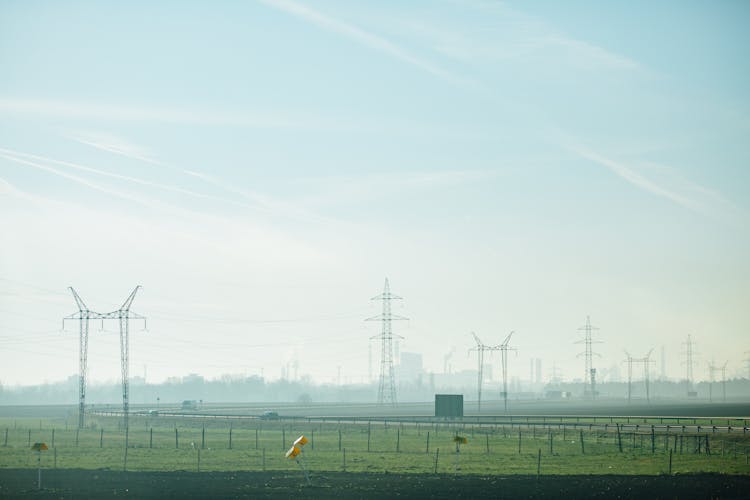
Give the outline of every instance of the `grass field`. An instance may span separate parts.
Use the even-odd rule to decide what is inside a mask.
[[[42,452],[42,467],[49,469],[102,469],[140,471],[299,471],[298,464],[285,458],[284,453],[298,436],[304,434],[310,441],[304,448],[302,463],[311,471],[334,471],[415,474],[495,474],[550,475],[583,474],[606,475],[656,475],[670,472],[677,474],[712,472],[726,474],[750,475],[748,460],[750,436],[742,432],[724,433],[713,432],[685,433],[676,428],[668,434],[656,432],[652,438],[650,426],[645,424],[637,430],[626,428],[618,435],[615,425],[606,430],[571,429],[521,425],[482,425],[375,422],[351,424],[298,420],[229,422],[225,420],[152,418],[131,416],[126,460],[121,418],[112,417],[89,417],[86,428],[79,431],[62,419],[0,419],[0,468],[36,468],[38,456],[29,449],[34,442],[45,442],[51,450]],[[458,434],[468,439],[457,455],[453,437]]]

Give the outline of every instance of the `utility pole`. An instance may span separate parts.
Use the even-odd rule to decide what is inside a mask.
[[[84,302],[72,287],[68,287],[72,294],[78,308],[78,312],[63,318],[63,330],[65,325],[65,320],[79,320],[79,326],[79,416],[78,425],[79,429],[84,429],[85,413],[85,406],[87,374],[87,357],[88,345],[89,323],[89,319],[101,319],[102,315],[96,312],[89,310]]]
[[[508,393],[507,384],[507,371],[508,363],[507,358],[508,350],[517,350],[509,346],[510,339],[514,332],[515,331],[511,331],[510,333],[498,347],[501,351],[501,352],[503,383],[504,410],[507,414]]]
[[[584,356],[585,362],[584,396],[589,396],[594,400],[596,396],[596,370],[593,366],[593,355],[600,356],[599,354],[592,351],[592,343],[601,343],[601,341],[594,341],[592,338],[592,331],[599,329],[591,325],[589,316],[587,316],[585,325],[577,329],[584,332],[584,338],[574,343],[584,344],[585,348],[584,352],[578,354],[578,357]]]
[[[490,351],[490,352],[501,349],[499,346],[490,346],[483,344],[474,332],[470,332],[476,342],[476,346],[470,349],[469,352],[475,351],[477,352],[478,368],[478,413],[481,412],[481,401],[483,380],[484,360],[484,351]]]
[[[386,277],[383,293],[370,299],[382,301],[382,314],[367,319],[364,321],[380,321],[382,326],[381,334],[371,337],[371,339],[376,339],[381,341],[381,358],[380,377],[378,393],[378,404],[390,404],[395,406],[397,402],[393,361],[393,338],[404,338],[394,334],[393,335],[391,322],[398,320],[407,320],[408,318],[391,313],[391,300],[402,300],[402,297],[396,295],[391,293],[388,280]]]
[[[686,374],[687,396],[689,397],[698,395],[694,390],[693,392],[693,378],[694,354],[694,342],[691,335],[688,334],[686,342],[683,343],[686,347],[685,351],[686,359],[684,363],[686,366]]]
[[[722,376],[722,394],[723,402],[726,402],[726,369],[728,361],[725,361],[724,366],[723,364],[721,368]]]

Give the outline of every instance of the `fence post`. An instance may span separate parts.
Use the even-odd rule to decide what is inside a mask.
[[[651,448],[652,454],[655,453],[655,434],[654,425],[652,425],[651,428]]]
[[[103,448],[103,436],[104,430],[102,429],[104,428],[100,429],[100,448]]]
[[[370,452],[371,429],[371,423],[372,422],[368,421],[367,440],[367,451]],[[429,433],[428,431],[428,435],[429,437]],[[429,438],[428,436],[428,440],[429,442]]]
[[[346,450],[347,449],[343,448],[343,470],[345,473],[346,469]]]
[[[75,442],[77,448],[79,444],[79,430],[81,429],[76,429],[76,437]]]
[[[232,434],[233,428],[232,430],[232,426],[230,423],[229,434],[229,449],[232,450]]]
[[[51,444],[54,449],[55,446],[55,428],[53,428],[52,431]]]
[[[427,431],[426,442],[426,453],[429,453],[430,437],[430,431]],[[369,450],[369,432],[368,434],[368,452]]]
[[[396,452],[400,452],[400,429],[397,429],[397,439],[396,448]]]
[[[314,429],[312,429],[311,432],[311,441],[310,439],[311,445],[311,449],[314,450]]]
[[[285,429],[282,425],[282,450],[285,450],[286,448]]]
[[[152,448],[153,446],[153,429],[151,426],[150,430],[149,443],[149,448]]]
[[[340,452],[342,448],[341,443],[342,445],[342,439],[341,430],[339,427],[338,432],[338,449]]]
[[[518,453],[521,454],[522,446],[522,438],[521,429],[519,425],[518,436]]]
[[[439,448],[436,449],[435,465],[434,469],[434,473],[437,474],[438,468],[439,452]],[[746,453],[746,460],[747,458],[747,451]]]
[[[259,441],[258,430],[256,427],[255,432],[255,448],[256,450],[258,449]]]
[[[669,474],[671,477],[672,473],[672,458],[673,452],[670,448],[669,455]]]
[[[617,425],[617,438],[619,450],[622,454],[622,442],[621,437],[620,426],[619,424],[615,424]]]
[[[178,430],[176,426],[175,427],[175,449],[177,449],[179,448],[178,435]]]
[[[488,454],[490,453],[489,440],[489,434],[486,434],[486,453]]]
[[[264,447],[262,450],[262,470],[265,471],[266,469],[266,450]]]
[[[581,450],[582,454],[585,454],[584,439],[583,433],[581,429],[580,431],[580,436]]]
[[[553,438],[552,433],[550,428],[549,433],[549,443],[550,453],[552,456],[553,452]]]
[[[537,470],[537,480],[538,480],[540,476],[541,458],[541,448],[539,448],[538,451]]]
[[[31,429],[29,429],[28,432],[28,445],[30,448],[31,444]]]
[[[201,445],[201,449],[205,449],[205,423],[202,427],[202,434]]]
[[[5,432],[4,447],[7,447],[8,439],[8,428],[6,428]]]

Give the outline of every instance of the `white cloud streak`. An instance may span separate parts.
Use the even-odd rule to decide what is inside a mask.
[[[452,84],[462,86],[476,85],[472,81],[458,76],[428,61],[414,55],[398,45],[380,36],[374,34],[348,23],[324,14],[309,7],[289,0],[259,0],[264,4],[292,15],[315,25],[325,30],[341,35],[369,48],[383,53],[417,68]]]
[[[123,105],[82,101],[62,101],[46,99],[0,98],[0,111],[10,114],[53,116],[57,116],[75,120],[95,120],[103,122],[143,122],[208,126],[233,126],[263,129],[298,130],[327,130],[351,129],[356,123],[343,121],[330,117],[286,113],[282,110],[269,111],[227,112],[219,110],[201,109],[161,108],[157,106]]]
[[[91,189],[152,208],[158,209],[165,208],[165,205],[153,202],[149,200],[120,191],[112,189],[84,178],[61,171],[55,168],[22,158],[10,155],[4,152],[0,152],[0,157],[13,162],[24,165],[33,167],[40,170],[45,171],[85,186]],[[184,211],[178,210],[182,213]]]
[[[628,166],[622,163],[603,156],[589,149],[578,147],[567,148],[581,157],[589,160],[604,166],[621,178],[640,189],[663,198],[667,199],[676,204],[697,212],[705,213],[705,210],[700,203],[683,195],[662,186],[645,177]]]
[[[19,157],[55,164],[97,175],[142,185],[197,198],[222,202],[246,208],[253,208],[246,204],[223,198],[197,192],[175,186],[158,183],[138,178],[105,171],[76,163],[53,159],[11,150],[4,148],[0,148],[0,153],[6,154],[5,159],[11,159]]]
[[[482,14],[479,21],[472,16],[467,20],[472,26],[468,29],[456,30],[457,22],[443,22],[444,17],[430,19],[428,16],[406,21],[395,19],[390,24],[402,26],[406,36],[415,35],[425,44],[451,59],[479,66],[483,66],[495,62],[521,61],[533,64],[530,59],[543,60],[589,70],[604,69],[623,71],[633,71],[643,68],[638,62],[594,44],[563,33],[545,21],[509,7],[502,2],[482,2],[461,0],[460,12],[465,13],[467,5]]]

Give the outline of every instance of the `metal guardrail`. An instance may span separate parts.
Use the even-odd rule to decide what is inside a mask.
[[[673,430],[683,432],[687,430],[699,432],[726,432],[741,431],[744,435],[749,431],[748,422],[750,418],[740,417],[631,416],[510,415],[465,416],[461,418],[450,419],[430,416],[281,416],[276,419],[265,419],[257,415],[247,415],[170,411],[159,411],[158,415],[138,412],[128,414],[132,418],[184,418],[188,419],[278,422],[287,423],[304,423],[371,424],[375,422],[416,425],[421,424],[444,424],[489,426],[508,425],[514,427],[570,428],[575,429],[583,428],[605,430],[627,429],[639,431],[642,427],[648,429],[655,428],[668,433]],[[122,417],[123,411],[108,411],[94,410],[91,414],[110,417]]]

